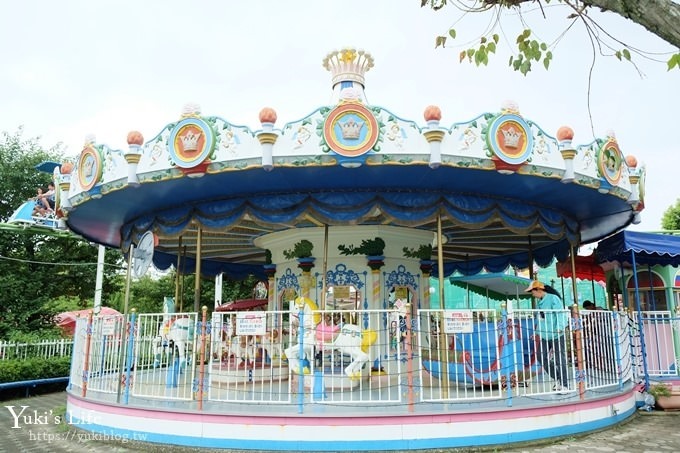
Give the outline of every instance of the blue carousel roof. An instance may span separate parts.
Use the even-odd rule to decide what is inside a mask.
[[[236,278],[251,273],[260,275],[266,252],[254,245],[256,237],[293,228],[316,228],[326,225],[392,225],[436,232],[441,219],[445,273],[475,274],[481,271],[500,272],[511,266],[527,268],[532,261],[547,267],[555,258],[564,259],[572,246],[596,241],[630,225],[643,207],[644,172],[624,157],[613,134],[584,145],[572,145],[573,130],[562,127],[555,138],[521,115],[517,106],[508,103],[498,112],[485,113],[467,121],[441,126],[441,109],[432,105],[425,110],[425,126],[399,117],[385,108],[367,104],[364,96],[365,74],[374,62],[367,53],[346,49],[328,54],[323,63],[333,76],[333,104],[316,109],[310,115],[275,128],[276,114],[271,108],[260,113],[261,129],[252,130],[216,116],[203,116],[197,106],[188,106],[177,121],[172,122],[146,143],[138,131],[128,134],[129,150],[115,150],[91,140],[86,143],[71,174],[58,175],[64,189],[61,206],[70,229],[89,240],[125,250],[149,229],[159,238],[153,262],[160,268],[176,265],[179,254],[188,262],[195,259],[200,232],[202,273],[226,272]]]

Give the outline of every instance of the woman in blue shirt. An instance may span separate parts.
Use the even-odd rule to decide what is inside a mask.
[[[566,358],[567,354],[565,338],[565,331],[569,322],[568,316],[560,297],[552,293],[547,292],[544,284],[536,280],[525,290],[538,300],[536,307],[538,311],[535,334],[539,337],[540,341],[537,357],[543,368],[550,377],[556,381],[553,391],[569,391],[567,364]],[[551,352],[554,360],[550,360]]]

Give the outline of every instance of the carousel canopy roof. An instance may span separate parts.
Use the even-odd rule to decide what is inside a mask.
[[[629,231],[622,231],[600,242],[595,252],[598,262],[616,261],[623,263],[632,264],[631,254],[635,254],[635,264],[680,266],[680,236]]]
[[[445,273],[475,274],[481,271],[500,272],[511,266],[527,268],[532,261],[544,267],[567,256],[571,246],[597,241],[631,224],[643,206],[644,171],[632,156],[624,157],[613,134],[582,145],[572,144],[573,130],[563,126],[554,137],[523,117],[514,103],[506,103],[499,111],[484,113],[464,122],[441,124],[441,108],[432,105],[425,109],[425,126],[402,118],[385,108],[367,104],[364,94],[365,74],[374,63],[369,54],[352,48],[329,53],[324,62],[333,79],[331,104],[317,108],[309,116],[275,127],[277,112],[266,107],[260,114],[261,129],[252,130],[216,116],[204,116],[196,105],[187,106],[180,116],[147,142],[138,131],[128,134],[128,150],[114,150],[89,138],[71,172],[54,172],[62,188],[60,205],[70,229],[89,240],[126,251],[149,229],[158,239],[153,263],[162,270],[173,264],[191,269],[200,252],[202,274],[225,272],[237,279],[251,273],[262,277],[266,251],[254,245],[257,237],[282,230],[340,225],[402,226],[435,232],[441,224]]]

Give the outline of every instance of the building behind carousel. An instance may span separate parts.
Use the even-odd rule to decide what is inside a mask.
[[[187,106],[179,118],[146,143],[139,131],[128,134],[129,150],[114,150],[89,138],[71,174],[54,171],[60,187],[61,210],[68,228],[95,242],[122,249],[129,258],[129,273],[141,277],[150,265],[206,275],[259,276],[265,282],[266,311],[206,309],[197,296],[192,310],[181,312],[168,297],[163,314],[134,313],[134,300],[127,301],[124,317],[91,316],[78,322],[69,390],[68,413],[87,430],[132,435],[143,432],[147,441],[230,448],[284,450],[381,450],[496,445],[587,431],[619,422],[635,412],[634,384],[639,371],[631,352],[631,324],[625,312],[582,313],[566,308],[560,314],[571,317],[571,334],[564,337],[570,376],[568,391],[557,390],[538,362],[535,320],[541,314],[526,304],[494,302],[485,308],[446,310],[431,307],[430,278],[532,268],[566,256],[582,243],[593,242],[636,221],[643,206],[644,171],[631,156],[623,157],[613,133],[585,145],[572,145],[573,131],[564,126],[553,137],[522,116],[514,103],[506,103],[500,111],[443,127],[439,107],[427,106],[425,127],[366,102],[365,74],[374,64],[369,53],[347,48],[327,54],[323,66],[332,73],[332,104],[276,129],[276,111],[267,107],[260,112],[261,129],[255,131]],[[528,195],[522,180],[545,190],[565,192],[563,203],[587,192],[606,213],[596,222],[577,210],[567,216],[539,195]]]

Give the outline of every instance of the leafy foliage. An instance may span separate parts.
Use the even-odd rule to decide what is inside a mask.
[[[414,249],[406,247],[403,248],[403,253],[404,257],[409,258],[417,258],[423,260],[427,260],[431,259],[433,251],[433,246],[430,244],[421,244],[418,249]]]
[[[668,397],[672,395],[671,388],[667,385],[663,383],[657,383],[649,387],[648,393],[653,396],[656,401],[661,397]]]
[[[479,44],[463,50],[458,54],[460,62],[467,61],[478,66],[487,65],[491,55],[496,53],[499,37],[495,30],[500,29],[503,34],[508,27],[502,27],[501,22],[506,25],[511,16],[506,16],[501,21],[501,13],[506,10],[510,10],[513,17],[517,19],[523,29],[514,39],[516,46],[509,60],[510,67],[526,76],[532,69],[532,62],[541,62],[545,69],[549,68],[553,55],[550,49],[554,48],[575,23],[579,22],[590,40],[593,52],[605,56],[614,56],[620,61],[630,62],[637,68],[632,57],[632,52],[646,59],[656,59],[656,54],[642,51],[616,38],[595,21],[594,16],[589,14],[590,8],[599,6],[602,10],[612,12],[635,22],[675,46],[680,46],[680,33],[666,25],[674,22],[665,16],[673,18],[680,15],[680,6],[670,2],[669,11],[659,11],[659,6],[644,8],[629,5],[639,2],[612,2],[607,0],[586,2],[573,2],[569,0],[555,0],[551,3],[564,7],[558,10],[566,12],[567,23],[551,44],[531,38],[532,30],[527,25],[527,19],[523,13],[531,11],[536,2],[532,0],[485,0],[481,2],[461,0],[450,4],[463,13],[459,20],[466,14],[473,13],[478,14],[488,12],[492,15],[490,25],[479,38]],[[446,46],[448,39],[456,39],[458,32],[453,27],[448,30],[448,35],[439,35],[435,37],[435,48]],[[437,12],[449,4],[447,0],[421,0],[421,7],[427,6]],[[667,70],[680,69],[680,53],[672,53],[667,63]],[[538,8],[545,20],[548,9],[543,7],[552,1],[538,2]],[[531,4],[532,8],[521,9],[524,3]]]
[[[93,307],[96,278],[97,247],[76,237],[52,237],[48,235],[0,231],[0,306],[4,308],[0,314],[0,340],[23,340],[60,337],[61,333],[54,325],[54,316],[63,312]],[[34,139],[24,139],[20,130],[14,134],[3,133],[0,137],[0,189],[4,195],[0,198],[0,221],[6,221],[19,206],[36,193],[36,188],[46,186],[52,176],[35,170],[36,165],[44,161],[63,161],[59,148],[45,152]],[[175,296],[176,285],[175,272],[156,278],[148,276],[131,282],[129,307],[145,313],[162,311],[162,302],[166,296]],[[125,268],[122,254],[118,250],[108,249],[106,253],[102,289],[102,304],[123,311],[125,303]],[[223,285],[223,300],[250,298],[256,282],[253,277],[239,282],[224,280]],[[175,301],[177,310],[194,311],[195,276],[180,276],[180,297]],[[200,290],[200,305],[214,306],[214,286],[212,279],[205,279]]]
[[[0,318],[0,339],[10,339],[27,332],[38,333],[42,332],[49,336],[58,335],[53,323],[53,317],[64,309],[85,308],[92,305],[94,294],[96,274],[97,248],[75,237],[53,237],[46,235],[0,231],[0,304],[3,308]],[[21,204],[34,195],[37,187],[46,185],[51,176],[34,169],[41,161],[62,161],[59,150],[44,151],[34,139],[25,140],[20,129],[15,135],[4,133],[0,139],[0,186],[3,196],[0,200],[0,219],[5,222]],[[103,293],[111,293],[118,290],[116,276],[120,253],[108,253],[103,282]]]
[[[306,240],[302,240],[293,245],[292,249],[283,250],[283,254],[285,258],[290,260],[298,258],[307,258],[312,257],[313,245],[310,241]]]
[[[342,255],[357,255],[376,256],[380,256],[384,254],[385,243],[383,239],[379,237],[372,239],[366,239],[362,240],[359,246],[355,247],[354,245],[346,246],[342,244],[338,246],[338,249]]]
[[[671,206],[663,213],[661,221],[661,225],[663,229],[670,230],[680,230],[680,199],[678,199],[675,204]]]
[[[0,382],[10,382],[68,376],[70,371],[71,356],[63,357],[39,358],[4,360],[0,361]]]
[[[671,57],[667,63],[669,72],[671,69],[676,68],[680,71],[680,53],[678,53],[671,56]]]

